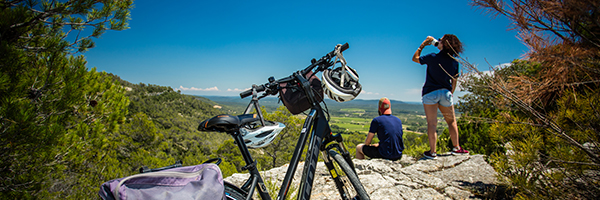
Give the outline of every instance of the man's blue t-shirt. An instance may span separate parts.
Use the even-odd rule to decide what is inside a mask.
[[[382,115],[373,119],[370,126],[369,132],[377,134],[379,140],[380,140],[378,149],[380,153],[384,158],[391,159],[395,159],[401,157],[404,149],[403,138],[402,140],[403,133],[401,120],[395,116],[391,115]]]
[[[442,51],[437,54],[435,53],[428,54],[424,56],[419,57],[419,62],[423,65],[427,65],[426,81],[423,87],[422,96],[430,92],[440,89],[447,89],[452,91],[452,82],[451,84],[452,76],[457,76],[459,71],[459,63],[451,57],[444,51]]]

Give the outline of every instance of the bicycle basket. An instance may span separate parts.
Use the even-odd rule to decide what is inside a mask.
[[[282,101],[286,108],[294,115],[298,114],[310,108],[311,106],[306,96],[302,90],[299,85],[292,84],[288,83],[281,83],[280,86],[282,88],[279,92],[279,97]],[[312,71],[305,76],[308,80],[312,89],[315,94],[315,97],[319,103],[323,100],[323,90],[320,79],[316,76],[314,76]]]

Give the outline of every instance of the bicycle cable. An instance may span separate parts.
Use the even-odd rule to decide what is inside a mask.
[[[317,95],[319,95],[319,96],[322,100],[322,102],[320,103],[318,104],[322,104],[321,103],[324,105],[322,106],[324,113],[328,114],[327,115],[326,120],[328,123],[330,120],[330,115],[328,111],[328,108],[325,101],[324,95],[321,95],[321,93],[319,93],[313,88],[312,87],[313,92]]]

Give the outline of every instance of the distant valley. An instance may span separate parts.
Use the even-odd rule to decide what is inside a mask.
[[[327,98],[324,101],[329,110],[333,112],[339,111],[343,109],[348,109],[353,108],[364,109],[368,113],[377,113],[376,108],[379,100],[367,100],[357,99],[347,102],[340,103]],[[210,104],[215,103],[214,105],[224,106],[237,112],[242,112],[252,99],[249,97],[242,99],[236,96],[198,96],[202,100]],[[393,114],[406,113],[424,115],[422,104],[419,102],[407,102],[392,100],[391,99]],[[259,101],[260,105],[265,107],[268,111],[272,111],[284,104],[276,97],[266,97]]]
[[[331,125],[346,131],[355,132],[366,133],[370,124],[370,120],[378,115],[377,110],[378,100],[365,100],[357,99],[347,102],[340,103],[327,98],[323,101],[331,118]],[[413,132],[422,133],[426,132],[426,123],[424,111],[421,103],[396,101],[392,99],[392,113],[403,121],[403,129]],[[227,114],[238,115],[243,113],[252,99],[249,97],[244,99],[234,96],[195,96],[200,100],[210,104],[222,111],[223,114]],[[260,106],[265,108],[269,112],[273,112],[279,107],[284,105],[277,97],[266,97],[259,101]],[[438,128],[441,129],[445,128],[444,123],[440,123]]]

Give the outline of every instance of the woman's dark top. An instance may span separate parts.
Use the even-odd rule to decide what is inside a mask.
[[[426,81],[423,87],[422,92],[422,96],[430,92],[440,89],[447,89],[452,91],[452,84],[451,82],[452,78],[450,75],[454,76],[458,78],[459,67],[459,63],[445,51],[441,51],[438,53],[431,53],[426,55],[419,58],[419,62],[423,65],[427,65]]]

